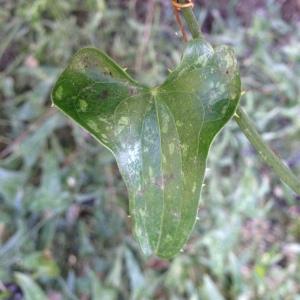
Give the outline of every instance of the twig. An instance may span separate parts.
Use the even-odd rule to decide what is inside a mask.
[[[282,161],[270,148],[264,141],[256,129],[254,124],[245,111],[239,106],[236,111],[234,118],[237,123],[242,131],[259,154],[265,163],[269,165],[280,178],[284,182],[292,189],[298,194],[300,195],[300,182],[297,178],[291,171]]]

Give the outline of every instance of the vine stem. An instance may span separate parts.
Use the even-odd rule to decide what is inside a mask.
[[[268,166],[270,166],[280,179],[292,189],[296,194],[300,195],[300,181],[274,152],[270,148],[264,141],[256,129],[254,124],[240,105],[238,105],[234,118],[241,130],[255,149],[256,149],[263,160]],[[182,14],[189,29],[191,33],[193,38],[198,38],[203,37],[200,27],[195,16],[191,7],[182,8]],[[185,0],[179,0],[180,3],[185,3]]]
[[[282,161],[270,148],[262,139],[260,135],[256,129],[254,124],[252,120],[248,116],[246,112],[238,105],[234,118],[237,123],[242,131],[256,150],[257,150],[264,162],[270,166],[283,182],[284,182],[295,192],[300,195],[300,181]]]

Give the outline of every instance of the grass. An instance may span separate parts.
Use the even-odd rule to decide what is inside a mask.
[[[191,238],[183,252],[170,262],[142,256],[131,234],[131,221],[128,217],[127,193],[111,154],[52,107],[49,96],[54,81],[73,53],[83,46],[92,45],[103,49],[140,80],[150,85],[160,83],[179,60],[183,45],[170,5],[164,1],[108,1],[100,0],[78,1],[17,0],[3,1],[0,16],[1,40],[0,55],[0,299],[81,299],[203,299],[208,300],[231,299],[300,300],[300,200],[262,163],[234,122],[230,122],[214,142],[209,160],[198,221]],[[300,85],[300,34],[296,23],[282,20],[279,2],[269,0],[263,7],[254,11],[248,25],[244,26],[244,19],[233,9],[235,1],[231,1],[225,19],[213,0],[209,7],[200,8],[196,4],[196,15],[210,32],[205,36],[214,44],[227,43],[234,47],[238,55],[245,94],[241,100],[242,105],[254,121],[264,138],[300,177]],[[213,19],[212,25],[208,26],[208,10]]]

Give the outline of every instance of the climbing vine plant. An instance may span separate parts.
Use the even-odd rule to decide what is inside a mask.
[[[155,254],[163,258],[170,258],[177,254],[187,241],[196,219],[207,156],[213,139],[229,120],[234,116],[240,127],[265,160],[289,186],[299,193],[299,181],[261,139],[246,114],[239,106],[241,88],[239,71],[233,49],[225,45],[214,48],[203,38],[189,2],[181,6],[176,2],[175,9],[182,8],[184,16],[194,38],[186,46],[180,63],[160,86],[152,87],[145,86],[135,80],[112,59],[100,50],[93,48],[85,48],[78,51],[57,80],[52,93],[53,104],[85,129],[114,154],[128,190],[130,205],[130,212],[133,217],[134,233],[145,255]]]

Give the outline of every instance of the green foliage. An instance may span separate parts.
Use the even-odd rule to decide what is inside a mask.
[[[214,50],[206,41],[199,39],[189,43],[184,52],[180,63],[161,86],[149,88],[136,82],[112,60],[101,51],[91,48],[82,49],[72,59],[66,70],[62,73],[55,85],[52,96],[54,104],[89,132],[99,141],[113,152],[128,189],[130,200],[130,212],[133,216],[136,236],[145,254],[149,255],[153,253],[164,258],[170,258],[177,254],[184,245],[195,222],[199,203],[199,197],[204,175],[209,147],[215,136],[234,113],[240,96],[240,80],[233,50],[222,45]]]
[[[23,291],[25,300],[45,300],[48,298],[47,297],[39,286],[32,280],[30,276],[20,273],[15,273],[16,280],[18,284],[19,284]]]
[[[177,29],[172,12],[166,1],[154,1],[155,18],[145,18],[151,11],[151,1],[126,1],[99,1],[17,0],[3,2],[0,11],[1,44],[0,49],[0,232],[0,300],[7,291],[2,293],[2,284],[18,286],[14,273],[18,272],[26,275],[43,290],[49,299],[87,299],[92,297],[95,289],[101,296],[117,294],[117,299],[205,299],[220,293],[224,299],[294,300],[299,298],[300,267],[299,260],[300,229],[299,218],[299,200],[258,159],[252,148],[233,122],[229,122],[215,140],[211,147],[202,194],[203,201],[190,241],[180,254],[168,263],[158,259],[142,257],[131,233],[131,219],[127,215],[127,193],[111,153],[50,107],[50,90],[58,75],[74,53],[82,47],[92,46],[103,50],[126,67],[139,81],[151,86],[159,84],[168,76],[167,71],[179,63],[183,42],[174,34]],[[299,121],[300,35],[297,25],[282,19],[281,1],[264,1],[261,9],[246,9],[248,21],[235,12],[234,0],[225,10],[227,18],[219,10],[221,1],[212,0],[207,8],[195,5],[195,12],[206,30],[212,30],[206,35],[212,45],[231,44],[237,53],[245,94],[241,99],[242,104],[273,149],[299,174],[300,125]],[[36,268],[25,268],[21,263],[38,252],[58,266],[60,273],[55,278],[45,276]],[[60,183],[58,191],[66,193],[63,204],[47,187],[45,177]],[[241,1],[238,10],[246,3],[250,5],[254,1]],[[44,204],[38,208],[40,194]],[[43,135],[40,129],[44,125],[47,129]],[[47,4],[36,9],[41,1]],[[30,139],[38,132],[38,138]],[[24,142],[26,151],[21,150]]]

